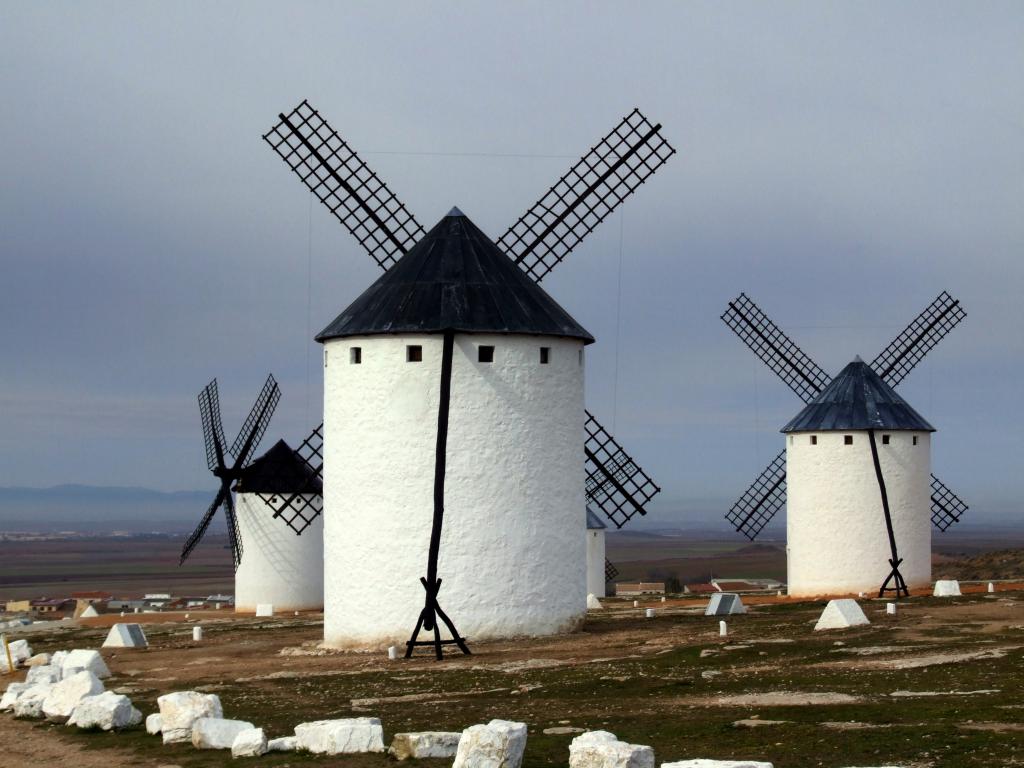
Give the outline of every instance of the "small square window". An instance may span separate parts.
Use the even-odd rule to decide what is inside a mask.
[[[882,437],[882,441],[883,445],[887,445],[890,444],[890,435],[883,435]]]
[[[361,364],[362,361],[361,356],[361,347],[350,347],[350,364]]]
[[[845,435],[844,438],[844,444],[847,445],[852,445],[853,443],[853,436],[851,435]]]
[[[419,345],[407,345],[407,362],[418,362],[422,361],[422,347]]]
[[[549,364],[550,360],[550,347],[540,347],[540,364]]]
[[[914,435],[916,436],[913,436],[913,445],[915,445],[915,447],[918,443],[918,436]]]
[[[478,362],[487,363],[492,363],[494,358],[494,346],[482,345],[478,347]]]
[[[328,354],[329,350],[325,349],[324,352],[324,367],[326,368],[328,365]]]
[[[583,349],[579,350],[578,355],[579,365],[583,366],[584,358],[584,354]]]
[[[817,445],[817,436],[815,435],[811,435],[810,438],[810,444],[813,445]]]
[[[792,445],[794,441],[794,439],[793,435],[790,435],[789,438],[789,444]]]

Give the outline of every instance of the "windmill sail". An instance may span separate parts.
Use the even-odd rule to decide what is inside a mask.
[[[590,413],[586,411],[584,452],[586,457],[585,478],[585,491],[588,501],[600,508],[619,529],[637,514],[646,515],[645,505],[661,490],[635,462],[612,436]]]
[[[941,531],[947,530],[950,526],[959,521],[969,508],[967,504],[956,494],[952,491],[932,473],[930,486],[932,519],[933,525]]]
[[[295,455],[305,464],[309,471],[305,473],[305,477],[290,494],[257,493],[260,499],[274,510],[273,517],[280,519],[298,535],[305,531],[323,510],[322,487],[323,461],[323,424],[321,423],[310,434],[295,451]]]
[[[876,357],[871,366],[887,384],[894,387],[902,381],[935,345],[966,317],[966,313],[958,301],[944,291],[927,307]]]
[[[212,471],[223,463],[226,442],[221,421],[217,380],[213,379],[201,392],[198,398],[200,410],[208,468]]]
[[[426,231],[394,194],[305,99],[287,115],[279,114],[279,121],[263,137],[268,144],[349,232],[356,238],[377,264],[386,270],[394,264]]]
[[[183,563],[188,557],[204,536],[217,510],[223,503],[225,498],[230,495],[230,489],[226,484],[222,484],[220,489],[214,500],[203,515],[199,524],[189,536],[182,550],[179,564]]]
[[[664,164],[676,152],[660,133],[661,124],[654,125],[635,108],[558,180],[497,242],[520,267],[535,280],[540,281],[630,195]]]
[[[280,389],[273,375],[269,375],[257,399],[231,447],[231,454],[237,457],[239,468],[245,465],[264,435],[272,415],[280,399]]]
[[[775,516],[786,502],[786,470],[785,449],[776,456],[727,513],[726,518],[734,527],[736,531],[745,535],[751,542]]]

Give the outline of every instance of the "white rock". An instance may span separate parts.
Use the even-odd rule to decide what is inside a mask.
[[[79,701],[68,720],[68,726],[74,725],[82,729],[98,728],[107,731],[131,727],[141,723],[141,712],[132,706],[130,699],[126,696],[107,691],[97,695],[87,696]]]
[[[960,586],[958,580],[938,580],[935,584],[933,592],[933,596],[942,597],[957,596],[961,596]]]
[[[527,738],[527,724],[495,719],[486,724],[474,725],[463,731],[452,768],[520,768]]]
[[[79,702],[86,697],[101,694],[105,690],[102,683],[90,670],[83,670],[64,679],[52,686],[43,704],[42,711],[48,720],[61,723],[66,722]]]
[[[78,618],[91,618],[100,616],[94,605],[90,604],[81,613]]]
[[[603,609],[603,606],[598,598],[593,594],[591,593],[587,595],[587,610],[598,610]]]
[[[297,748],[297,738],[294,736],[288,736],[268,740],[268,752],[294,752]]]
[[[8,642],[8,649],[12,661],[15,667],[21,666],[25,662],[33,656],[32,652],[27,640],[23,639]],[[7,655],[0,647],[0,671],[6,672],[10,672],[11,670],[8,664]]]
[[[744,614],[746,610],[739,595],[734,593],[716,593],[711,595],[708,605],[705,611],[705,616],[716,616],[738,614]]]
[[[134,648],[147,648],[148,644],[146,637],[140,625],[135,623],[116,623],[111,628],[102,646],[103,647]]]
[[[648,746],[635,745],[622,742],[612,733],[605,731],[591,731],[574,738],[570,745],[570,753],[569,762],[570,768],[654,768],[655,760],[653,749]]]
[[[295,727],[295,736],[297,740],[297,748],[318,754],[339,754],[384,751],[382,726],[379,718],[355,718],[314,721],[300,724]]]
[[[161,719],[161,715],[158,713],[154,713],[147,716],[145,720],[145,727],[148,734],[153,735],[159,734],[162,730]]]
[[[214,694],[207,694],[194,691],[185,691],[162,695],[157,700],[161,722],[161,731],[164,744],[191,741],[193,723],[200,718],[221,718],[223,713],[219,697]]]
[[[203,717],[195,720],[192,729],[191,741],[194,747],[200,749],[231,749],[235,738],[242,732],[256,728],[251,722],[214,717]]]
[[[395,734],[388,753],[400,761],[410,758],[447,758],[455,756],[461,736],[461,732],[450,732],[431,731],[425,732],[399,733]]]
[[[273,604],[257,604],[255,613],[256,617],[273,617]]]
[[[831,629],[839,629],[871,624],[859,605],[854,599],[831,599],[820,616],[814,628],[815,631]]]
[[[706,759],[694,759],[668,763],[663,763],[661,768],[773,768],[773,764],[769,762],[745,761],[720,760]]]
[[[257,757],[265,754],[268,750],[268,741],[262,728],[252,728],[239,733],[234,740],[231,746],[232,757],[236,758],[241,757]]]
[[[75,668],[89,670],[98,678],[102,679],[107,678],[111,674],[100,653],[95,650],[76,649],[68,652],[61,662],[62,677],[68,677]]]
[[[57,651],[52,654],[49,663],[52,666],[62,669],[64,660],[68,655],[68,651]]]
[[[29,686],[19,694],[14,704],[13,712],[16,717],[33,718],[43,717],[42,706],[52,687],[50,684],[40,683]]]
[[[51,662],[51,655],[48,653],[38,653],[27,660],[24,664],[24,666],[29,667],[49,665]]]
[[[0,701],[0,711],[6,711],[13,710],[14,705],[21,693],[30,688],[33,684],[26,682],[12,682],[7,687]]]
[[[28,673],[25,677],[25,683],[56,683],[60,682],[60,669],[50,664],[44,664],[39,667],[29,667]]]

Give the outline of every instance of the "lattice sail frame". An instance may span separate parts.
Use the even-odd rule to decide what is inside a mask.
[[[953,299],[947,292],[943,292],[904,329],[871,363],[871,367],[889,385],[895,387],[908,375],[932,348],[967,316],[958,300]]]
[[[953,524],[959,521],[969,508],[965,502],[936,477],[932,473],[930,488],[931,509],[932,513],[931,519],[934,526],[939,530],[944,532]]]
[[[760,532],[775,516],[786,503],[786,451],[784,450],[777,455],[747,489],[726,515],[726,519],[734,526],[735,530],[753,541]]]
[[[605,579],[606,583],[613,581],[619,574],[618,568],[606,558],[604,563]]]
[[[323,423],[321,423],[305,439],[294,452],[311,471],[312,475],[302,486],[287,496],[280,494],[258,493],[258,497],[274,510],[274,518],[280,519],[298,535],[302,534],[323,511],[323,498],[315,488],[318,480],[322,482],[323,468]]]
[[[221,458],[226,450],[226,440],[224,436],[220,410],[217,380],[213,379],[201,392],[198,397],[208,467],[212,472],[220,466],[219,454]]]
[[[425,234],[425,230],[393,193],[305,99],[289,115],[279,114],[279,121],[262,137],[268,144],[349,232],[356,238],[377,264],[386,270]]]
[[[632,193],[662,166],[676,151],[660,133],[661,124],[653,125],[638,109],[634,109],[564,174],[497,242],[526,273],[539,282]]]
[[[619,529],[637,514],[646,515],[645,505],[661,490],[593,416],[589,411],[585,411],[585,491],[588,501],[600,508]]]

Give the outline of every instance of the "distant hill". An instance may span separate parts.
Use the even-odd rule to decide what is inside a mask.
[[[135,532],[179,532],[189,530],[196,524],[212,498],[214,491],[192,491],[164,492],[138,487],[111,487],[68,484],[46,488],[0,487],[0,531],[22,532],[31,531],[49,532],[63,530],[105,533],[113,530]]]
[[[933,564],[933,578],[952,578],[966,581],[1016,579],[1024,578],[1024,549],[1004,549],[958,558],[942,558]]]

